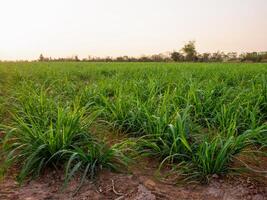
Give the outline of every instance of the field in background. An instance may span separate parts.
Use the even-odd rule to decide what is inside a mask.
[[[65,181],[66,185],[75,173],[81,173],[83,178],[93,178],[104,168],[119,170],[127,168],[134,159],[147,158],[157,159],[159,170],[168,168],[177,177],[177,181],[195,180],[207,183],[212,175],[223,175],[237,170],[235,164],[261,176],[265,173],[249,165],[244,156],[253,154],[257,159],[266,154],[267,136],[267,64],[193,63],[124,63],[34,62],[32,63],[0,63],[0,126],[2,153],[6,159],[2,166],[2,171],[7,169],[14,163],[20,163],[18,180],[22,181],[33,175],[39,175],[45,168],[57,166],[64,168],[66,174]]]

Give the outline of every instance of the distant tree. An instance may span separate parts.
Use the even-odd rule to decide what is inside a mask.
[[[74,61],[80,61],[80,60],[77,55],[75,56],[74,57]]]
[[[226,54],[226,60],[229,61],[237,61],[238,60],[238,56],[236,52],[230,52]]]
[[[122,62],[128,62],[132,59],[127,56],[120,56],[116,58],[115,57],[115,61]]]
[[[128,60],[130,62],[137,62],[138,60],[138,58],[134,57],[129,57]]]
[[[182,54],[178,52],[175,51],[171,53],[171,59],[174,61],[178,62],[179,61],[183,61],[183,59],[184,59]]]
[[[263,52],[261,53],[262,59],[261,61],[263,62],[267,62],[267,52]]]
[[[197,59],[197,53],[195,45],[195,41],[189,41],[189,42],[185,44],[183,48],[180,50],[183,52],[185,56],[185,60],[188,61],[196,61]]]
[[[125,59],[121,56],[120,56],[115,59],[115,60],[119,62],[123,62],[124,60]]]
[[[210,60],[211,54],[209,53],[202,53],[204,54],[200,54],[196,57],[198,57],[198,61],[203,62],[209,62]]]
[[[208,62],[209,60],[211,55],[209,54],[211,53],[203,53],[203,60],[204,62]]]
[[[225,59],[225,55],[224,52],[218,52],[220,51],[213,53],[211,56],[210,60],[214,62],[221,62]]]
[[[249,53],[241,54],[241,61],[257,62],[261,62],[263,58],[263,55],[259,53],[255,52],[253,52]]]
[[[44,61],[45,59],[43,55],[44,54],[40,54],[39,59],[39,61]]]
[[[165,59],[163,54],[155,54],[151,56],[151,60],[155,62],[163,62]]]
[[[104,58],[104,61],[107,62],[112,62],[113,61],[112,57],[108,56]]]
[[[152,61],[150,57],[148,56],[142,55],[144,56],[142,56],[137,60],[140,62],[151,62]]]
[[[125,62],[129,61],[129,57],[125,55],[124,57],[123,55],[123,59]]]

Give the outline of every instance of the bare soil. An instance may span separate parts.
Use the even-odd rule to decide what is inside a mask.
[[[195,184],[191,184],[180,186],[168,183],[168,184],[156,178],[154,173],[156,169],[152,162],[145,165],[140,163],[133,169],[131,169],[131,173],[116,173],[108,171],[103,171],[100,175],[94,182],[86,181],[83,186],[77,194],[73,196],[75,190],[79,184],[79,178],[77,177],[71,181],[68,187],[64,190],[62,190],[62,185],[64,176],[62,172],[51,171],[45,173],[40,177],[34,180],[28,181],[21,186],[15,181],[15,177],[11,175],[12,173],[4,178],[0,183],[0,200],[67,200],[71,199],[76,200],[103,200],[107,199],[122,200],[126,199],[133,200],[154,200],[158,199],[167,200],[250,200],[263,200],[267,199],[267,185],[266,183],[267,177],[262,181],[257,181],[251,178],[253,177],[230,176],[222,178],[214,175],[209,185]]]

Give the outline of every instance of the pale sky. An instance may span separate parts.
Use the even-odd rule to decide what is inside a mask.
[[[187,40],[195,40],[199,52],[212,52],[217,50],[242,52],[247,51],[267,51],[267,0],[0,0],[0,59],[35,59],[42,53],[46,56],[56,57],[77,55],[81,58],[89,55],[98,56],[118,56],[122,55],[139,56],[143,54],[147,55],[180,49]]]

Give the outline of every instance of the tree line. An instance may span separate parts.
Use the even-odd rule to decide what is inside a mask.
[[[179,51],[175,51],[168,53],[155,54],[150,56],[133,57],[127,56],[120,56],[115,58],[111,57],[97,57],[89,56],[86,58],[81,59],[77,56],[68,57],[64,58],[56,58],[46,57],[41,54],[39,57],[38,61],[74,61],[78,62],[82,61],[101,62],[173,62],[231,62],[267,62],[267,52],[250,52],[239,54],[235,52],[229,52],[227,53],[220,51],[212,53],[200,53],[196,51],[195,41],[188,41]]]

